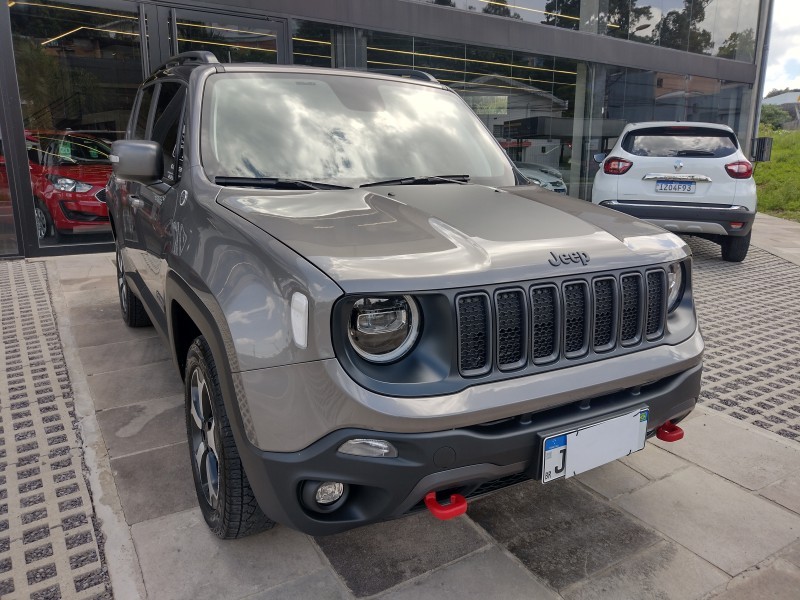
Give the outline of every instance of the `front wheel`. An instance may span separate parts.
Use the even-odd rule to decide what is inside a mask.
[[[744,236],[723,236],[720,241],[722,257],[724,261],[731,262],[742,262],[745,258],[749,249],[751,237],[751,232]]]
[[[40,200],[36,199],[34,209],[37,238],[40,242],[53,232],[52,222],[48,211],[44,203]]]
[[[196,338],[188,351],[185,374],[185,415],[191,462],[197,498],[206,523],[214,534],[223,539],[241,538],[271,528],[275,524],[263,514],[254,496],[240,459],[223,401],[215,362],[205,338],[201,336]]]

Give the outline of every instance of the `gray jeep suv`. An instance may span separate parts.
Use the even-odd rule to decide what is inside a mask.
[[[530,478],[544,483],[568,477],[643,448],[648,436],[681,437],[677,423],[693,409],[699,392],[703,347],[692,300],[690,251],[679,237],[621,213],[526,185],[496,141],[456,93],[431,78],[251,64],[221,65],[208,53],[182,54],[159,68],[139,89],[125,140],[114,143],[107,204],[115,238],[121,312],[128,326],[154,325],[168,345],[185,384],[186,424],[198,500],[209,527],[220,537],[239,537],[280,523],[311,534],[328,534],[427,508],[441,519],[462,513],[471,498]]]

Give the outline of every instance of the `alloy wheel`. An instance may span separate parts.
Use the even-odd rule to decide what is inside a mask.
[[[121,250],[118,246],[116,250],[118,285],[118,291],[123,312],[126,313],[128,309],[127,302],[127,285],[125,277],[125,269]]]
[[[34,207],[35,217],[35,222],[38,240],[43,240],[46,236],[48,227],[46,215],[45,215],[43,210],[38,206]]]
[[[216,508],[219,500],[219,455],[217,445],[217,420],[214,415],[211,396],[203,371],[199,368],[195,368],[192,372],[190,380],[191,414],[190,426],[191,430],[192,455],[203,493],[207,502],[212,508]]]

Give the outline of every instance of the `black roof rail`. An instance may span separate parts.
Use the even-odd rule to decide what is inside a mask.
[[[207,51],[188,51],[176,55],[167,59],[167,61],[155,69],[154,72],[159,71],[171,66],[179,66],[190,63],[201,64],[215,64],[219,62],[215,55],[211,52]]]
[[[414,69],[385,69],[380,68],[376,69],[369,69],[369,72],[420,80],[429,82],[440,83],[437,79],[427,72]]]

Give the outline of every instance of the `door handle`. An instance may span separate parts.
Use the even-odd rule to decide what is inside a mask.
[[[130,205],[134,208],[136,209],[140,209],[144,207],[144,201],[140,198],[136,196],[129,196]]]

